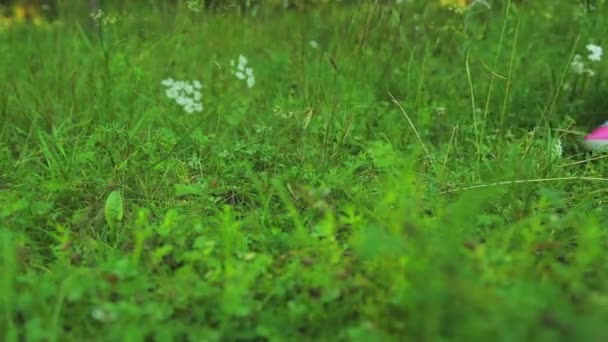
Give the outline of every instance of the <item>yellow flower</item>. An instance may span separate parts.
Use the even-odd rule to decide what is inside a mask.
[[[13,8],[13,20],[17,22],[21,22],[25,20],[27,16],[27,13],[26,8],[20,5],[18,5]]]
[[[45,19],[41,14],[37,6],[31,4],[27,5],[21,4],[15,4],[7,14],[9,15],[8,17],[0,15],[0,30],[5,30],[15,25],[21,24],[27,22],[28,22],[36,26],[40,26],[45,24]]]

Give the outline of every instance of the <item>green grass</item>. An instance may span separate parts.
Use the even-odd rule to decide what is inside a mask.
[[[602,341],[607,339],[608,300],[607,161],[582,149],[582,134],[602,122],[608,112],[605,62],[594,63],[595,77],[580,78],[569,70],[574,53],[587,57],[586,43],[608,46],[607,2],[596,1],[596,11],[586,12],[576,2],[520,1],[460,13],[423,1],[405,1],[401,6],[364,2],[352,7],[334,5],[300,11],[263,7],[254,15],[238,15],[233,7],[214,13],[191,13],[183,6],[146,6],[141,1],[104,9],[118,20],[97,31],[87,20],[87,9],[59,8],[57,21],[50,27],[17,26],[0,33],[0,333],[5,341],[160,340],[322,340]],[[161,81],[167,78],[201,81],[204,112],[190,115],[165,96]],[[246,55],[257,79],[252,89],[230,73],[230,60]],[[559,140],[564,145],[561,157],[552,153]]]

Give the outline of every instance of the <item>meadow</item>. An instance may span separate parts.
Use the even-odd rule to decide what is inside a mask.
[[[590,57],[589,45],[608,46],[607,1],[475,1],[466,7],[441,1],[375,1],[327,2],[286,9],[270,2],[249,7],[222,5],[210,10],[195,1],[109,1],[91,16],[89,8],[60,0],[52,18],[0,24],[0,341],[296,341],[603,341],[608,340],[608,233],[608,161],[605,154],[587,152],[580,143],[587,132],[608,119],[606,61]]]

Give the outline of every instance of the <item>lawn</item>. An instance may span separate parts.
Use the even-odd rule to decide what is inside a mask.
[[[108,1],[90,17],[91,8],[60,0],[49,17],[31,22],[3,19],[0,33],[0,341],[309,341],[607,341],[608,309],[608,154],[587,152],[581,143],[585,134],[608,118],[608,68],[604,59],[590,58],[589,44],[608,47],[608,1],[477,1],[465,8],[442,1],[366,1],[318,2],[284,9],[280,0],[239,7],[223,3],[209,10],[192,1]]]

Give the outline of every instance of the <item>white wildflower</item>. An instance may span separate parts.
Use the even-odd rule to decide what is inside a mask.
[[[285,119],[289,119],[294,117],[295,115],[295,113],[293,111],[289,110],[283,110],[279,105],[275,106],[273,110],[274,114],[274,116],[279,117]]]
[[[98,10],[95,12],[91,12],[90,14],[91,18],[95,21],[98,21],[102,19],[104,15],[104,12],[102,10]]]
[[[248,60],[245,56],[241,55],[238,58],[238,66],[233,59],[229,62],[232,69],[231,73],[235,75],[239,80],[245,80],[248,88],[254,87],[255,83],[255,78],[253,70],[251,67],[247,67]],[[236,64],[236,69],[235,67]]]
[[[188,0],[190,1],[186,1],[186,5],[187,9],[195,13],[201,12],[200,11],[202,7],[203,6],[201,1],[199,0]]]
[[[563,149],[561,140],[558,138],[554,143],[552,147],[551,156],[554,158],[558,158],[562,156],[563,154]]]
[[[588,44],[586,47],[590,52],[588,59],[591,61],[601,61],[601,57],[603,52],[603,50],[600,46],[592,44]]]
[[[200,91],[203,85],[197,80],[191,81],[184,81],[174,80],[171,78],[167,78],[160,83],[167,88],[165,91],[165,95],[169,98],[173,100],[186,112],[191,114],[195,112],[200,112],[204,109],[201,101],[202,95]]]
[[[435,114],[439,116],[442,116],[446,114],[447,113],[447,109],[444,107],[440,107],[442,106],[435,108]]]
[[[107,323],[114,321],[116,318],[116,313],[105,306],[97,306],[91,311],[91,315],[93,319],[100,322]]]
[[[575,74],[580,75],[586,74],[591,77],[595,76],[595,72],[591,69],[587,67],[586,66],[584,61],[581,55],[577,54],[576,54],[573,59],[573,60],[570,65],[570,66],[572,70]]]
[[[251,73],[247,75],[247,79],[246,81],[248,88],[252,88],[255,84],[255,78],[253,74],[254,73]]]
[[[173,88],[170,88],[165,91],[166,96],[171,99],[174,99],[178,97],[178,93],[177,89]]]
[[[105,13],[101,10],[100,9],[95,12],[90,13],[91,18],[96,22],[102,26],[106,26],[108,25],[115,24],[117,20],[116,16],[109,15]]]
[[[576,54],[573,59],[573,60],[570,65],[573,72],[579,75],[583,74],[585,69],[585,66],[581,56],[578,54]]]
[[[191,104],[192,102],[193,101],[189,98],[183,97],[177,97],[175,100],[177,104],[183,107],[185,107]]]
[[[317,41],[315,40],[310,40],[309,45],[310,47],[314,49],[318,49],[319,47],[319,45]]]

